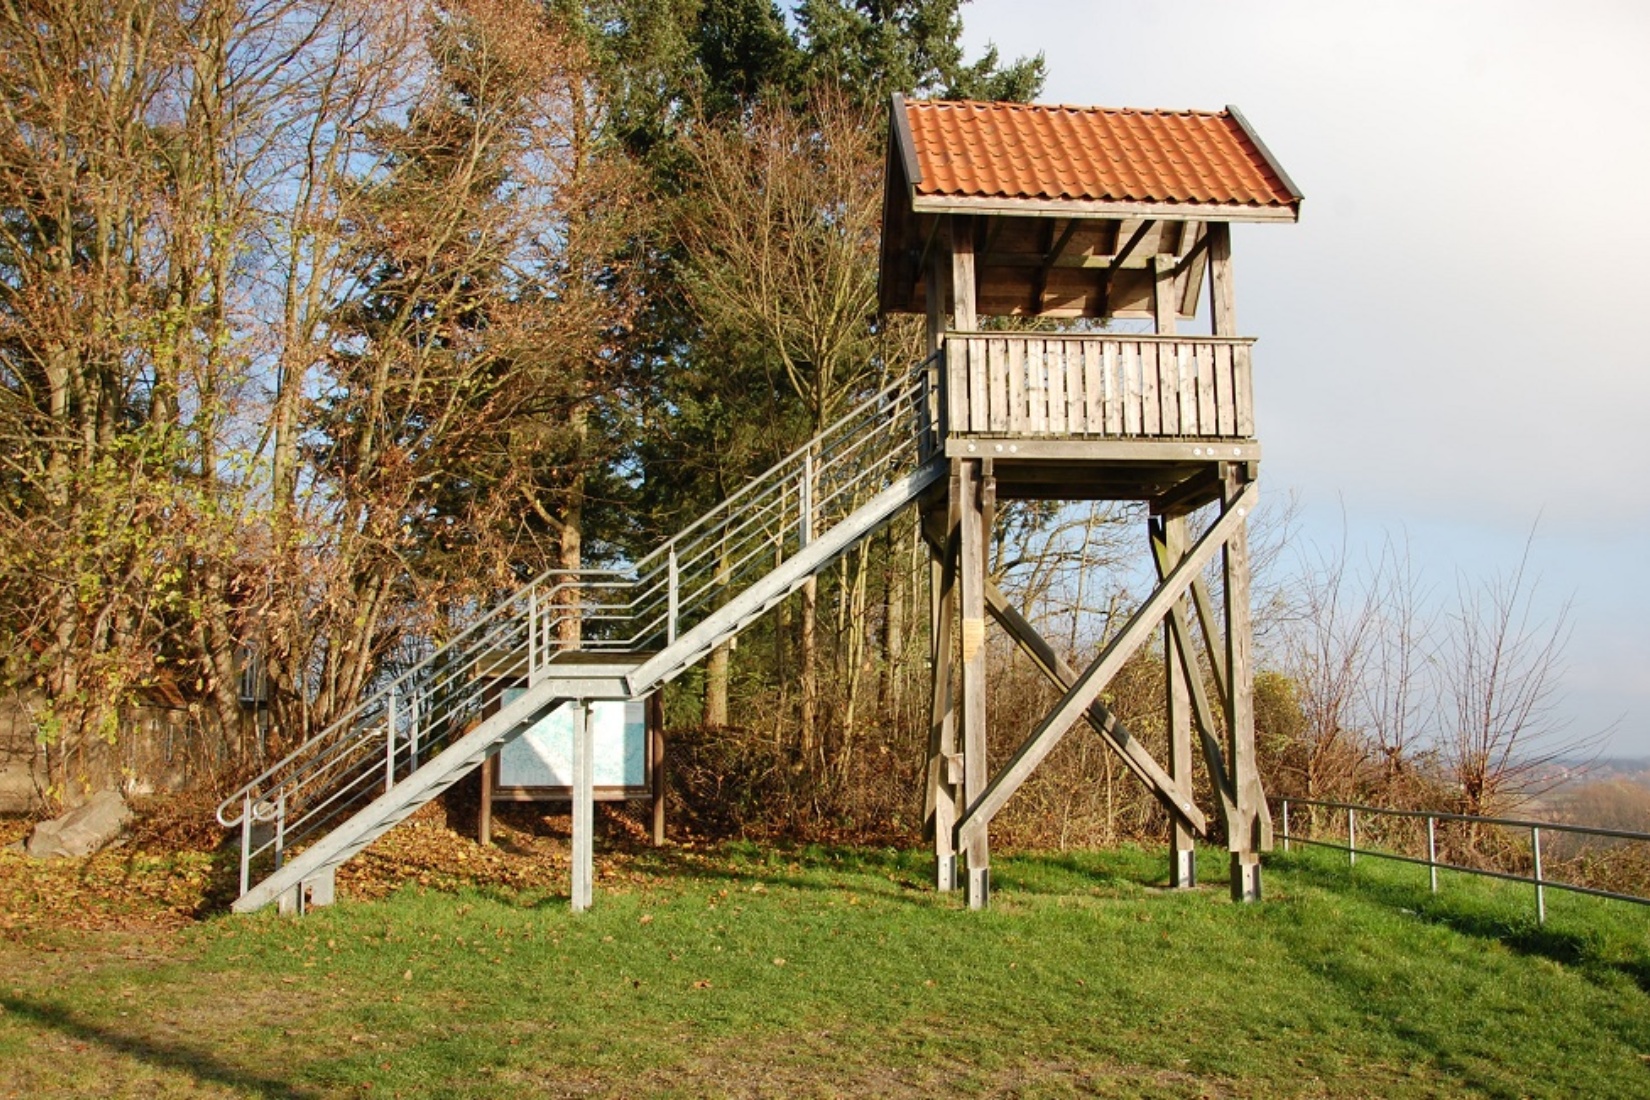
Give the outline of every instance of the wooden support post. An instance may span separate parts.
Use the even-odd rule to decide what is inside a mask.
[[[653,846],[657,847],[665,844],[667,774],[663,700],[662,689],[656,689],[648,698],[646,703],[651,759],[652,831],[651,838]]]
[[[1168,734],[1169,769],[1175,795],[1189,800],[1192,794],[1191,751],[1191,707],[1189,679],[1180,649],[1180,640],[1174,624],[1174,612],[1185,614],[1183,598],[1165,620],[1164,633],[1166,726]],[[1181,819],[1170,817],[1169,884],[1171,888],[1188,889],[1196,885],[1196,855],[1193,833]],[[1180,562],[1186,547],[1186,523],[1183,516],[1162,518],[1157,534],[1161,537],[1168,569],[1163,569],[1164,575]]]
[[[1212,334],[1218,336],[1236,336],[1235,297],[1229,222],[1210,222],[1207,227],[1209,242],[1208,250],[1211,290],[1211,322]]]
[[[926,334],[925,355],[931,355],[941,349],[946,327],[946,304],[949,257],[944,248],[936,248],[929,253],[924,277]]]
[[[1252,644],[1249,556],[1246,520],[1240,519],[1225,544],[1223,555],[1227,670],[1226,719],[1228,742],[1228,763],[1236,798],[1236,812],[1228,826],[1233,901],[1258,901],[1262,895],[1259,855],[1263,832],[1260,818],[1264,811],[1255,756],[1251,652]],[[1242,465],[1227,465],[1222,509],[1231,510],[1247,488]]]
[[[983,795],[989,774],[986,753],[986,701],[985,606],[984,591],[988,529],[984,512],[985,478],[980,460],[959,460],[955,488],[960,509],[958,571],[961,630],[961,717],[962,721],[964,802],[971,807]],[[965,846],[968,906],[976,910],[987,906],[989,890],[989,849],[985,828],[977,830]]]
[[[1175,335],[1176,329],[1179,296],[1175,292],[1176,273],[1178,261],[1173,255],[1158,254],[1154,258],[1153,306],[1156,331],[1158,335]]]
[[[579,699],[571,702],[573,787],[572,794],[572,836],[571,907],[574,912],[584,912],[592,903],[593,857],[593,734],[586,700]]]
[[[965,215],[951,215],[949,219],[951,264],[953,329],[966,332],[976,331],[977,326],[976,273],[972,217]]]
[[[491,844],[491,831],[493,804],[495,770],[498,765],[498,757],[496,752],[484,759],[479,770],[479,803],[477,809],[477,844],[487,846]]]
[[[935,851],[935,880],[938,891],[955,890],[957,877],[954,829],[958,814],[958,775],[952,774],[957,760],[955,697],[954,693],[955,609],[960,511],[957,504],[960,460],[953,460],[945,535],[930,566],[931,628],[931,684],[929,753],[925,802],[925,829],[930,829]]]

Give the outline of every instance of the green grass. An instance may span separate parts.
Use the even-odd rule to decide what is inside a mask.
[[[927,887],[927,863],[918,853],[811,848],[781,851],[733,846],[708,853],[643,854],[615,864],[598,886],[595,909],[575,917],[560,895],[405,890],[382,903],[343,903],[300,919],[221,917],[174,935],[66,936],[0,949],[0,1095],[521,1097],[544,1095],[925,1096],[944,1092],[1022,1096],[1650,1096],[1650,911],[1549,894],[1549,923],[1536,928],[1528,890],[1449,875],[1438,898],[1427,894],[1425,870],[1362,860],[1352,874],[1332,853],[1281,853],[1268,864],[1264,904],[1234,907],[1219,884],[1190,893],[1160,892],[1162,854],[1137,851],[998,858],[992,909],[973,914]],[[1221,870],[1221,854],[1204,854],[1205,874]]]

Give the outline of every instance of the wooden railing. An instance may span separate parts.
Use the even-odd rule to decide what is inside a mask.
[[[945,395],[948,431],[954,434],[1033,437],[1196,438],[1251,439],[1254,435],[1251,377],[1251,339],[1215,337],[951,333],[945,340]]]

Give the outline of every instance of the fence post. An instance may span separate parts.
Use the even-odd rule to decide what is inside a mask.
[[[393,788],[394,784],[395,731],[396,717],[396,689],[390,688],[386,703],[385,723],[386,739],[385,776],[385,792],[389,793]]]
[[[1355,812],[1350,806],[1347,810],[1347,822],[1349,866],[1355,865],[1356,856]]]
[[[1435,818],[1429,815],[1426,819],[1427,827],[1427,844],[1430,888],[1432,893],[1436,894],[1438,887],[1435,824]]]
[[[673,543],[668,550],[667,563],[667,622],[666,635],[667,645],[675,643],[677,634],[677,625],[679,610],[679,565],[675,546]]]
[[[1542,859],[1541,852],[1541,832],[1539,827],[1532,827],[1533,871],[1536,899],[1538,923],[1544,925],[1545,910]]]
[[[1286,853],[1290,850],[1290,825],[1289,802],[1287,798],[1282,800],[1282,820],[1283,848]]]

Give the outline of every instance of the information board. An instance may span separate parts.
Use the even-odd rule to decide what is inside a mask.
[[[648,785],[647,762],[647,732],[643,702],[602,700],[589,703],[588,712],[593,744],[593,785],[597,788],[645,789]],[[500,788],[557,788],[570,791],[573,780],[572,755],[572,704],[563,704],[500,749],[496,784]],[[523,688],[503,688],[501,703],[507,705],[522,694]]]

